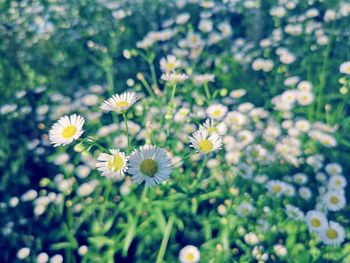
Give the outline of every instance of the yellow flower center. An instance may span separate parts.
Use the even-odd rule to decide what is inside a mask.
[[[140,169],[141,173],[147,176],[152,177],[157,173],[158,169],[158,165],[156,161],[152,159],[146,159],[142,161],[140,165]]]
[[[121,108],[126,107],[130,104],[126,101],[120,101],[115,104],[115,108]]]
[[[273,186],[272,187],[272,191],[276,193],[277,193],[281,192],[282,188],[280,185],[275,185]]]
[[[108,160],[107,164],[110,170],[118,172],[119,171],[124,167],[124,161],[122,157],[118,153]]]
[[[204,153],[208,153],[212,151],[213,149],[213,143],[209,140],[203,140],[199,142],[199,150]]]
[[[70,125],[66,127],[62,130],[62,137],[65,139],[69,139],[73,137],[76,133],[77,132],[77,128],[73,125]]]
[[[166,66],[167,70],[170,71],[174,69],[175,68],[175,64],[173,63],[167,63]]]
[[[247,215],[249,212],[250,211],[246,208],[243,208],[241,211],[242,216],[243,215]]]
[[[194,260],[194,255],[192,253],[188,253],[186,256],[186,259],[191,262],[192,261]]]
[[[321,226],[321,224],[320,220],[316,218],[312,218],[310,222],[310,223],[313,227],[317,227],[316,228]]]
[[[215,110],[214,110],[212,114],[213,114],[213,116],[217,117],[221,116],[221,110],[217,109]]]
[[[334,204],[338,204],[339,200],[338,197],[334,196],[333,196],[331,197],[330,198],[330,203],[336,205]]]
[[[254,158],[258,158],[259,157],[259,153],[258,150],[254,150],[251,152],[251,156]]]
[[[234,123],[238,123],[238,121],[239,121],[237,117],[231,117],[231,122]]]
[[[209,133],[219,133],[219,131],[216,127],[212,126],[213,127],[210,127],[207,129]]]
[[[326,232],[326,236],[330,239],[336,239],[338,236],[337,230],[336,232],[334,229],[328,229]]]

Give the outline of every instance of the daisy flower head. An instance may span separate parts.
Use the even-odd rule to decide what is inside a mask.
[[[342,174],[343,170],[342,166],[340,164],[336,163],[330,163],[325,166],[325,170],[330,176],[339,175],[337,174]]]
[[[227,130],[227,126],[222,122],[216,124],[214,120],[208,119],[200,126],[200,129],[206,129],[210,135],[211,134],[216,133],[222,136],[226,134]]]
[[[207,74],[202,74],[194,75],[192,78],[194,84],[200,86],[198,85],[202,85],[209,82],[214,82],[215,80],[215,76],[214,74],[210,74],[206,73]]]
[[[267,183],[267,187],[269,191],[277,196],[281,196],[285,191],[286,185],[287,184],[283,182],[278,180],[272,180]]]
[[[216,133],[209,135],[208,131],[205,129],[200,129],[192,133],[192,135],[189,139],[191,143],[190,147],[192,147],[198,151],[199,153],[206,154],[213,152],[214,152],[220,149],[222,145],[222,140],[220,136]]]
[[[186,74],[182,73],[183,74],[178,73],[174,73],[166,72],[161,75],[161,79],[170,83],[173,85],[178,84],[176,83],[181,83],[188,79],[188,76]]]
[[[179,257],[179,261],[182,263],[195,263],[199,262],[200,258],[200,252],[197,247],[196,247],[192,245],[187,245],[180,250]]]
[[[322,230],[319,234],[320,239],[321,237],[322,242],[326,244],[327,245],[332,245],[334,246],[340,244],[344,241],[345,237],[345,233],[344,229],[339,223],[332,221],[330,221],[327,227]]]
[[[152,145],[147,144],[139,148],[139,150],[135,150],[130,154],[129,159],[129,168],[128,173],[132,175],[132,180],[140,184],[143,182],[145,182],[146,187],[153,187],[158,184],[168,179],[172,171],[172,163],[166,151],[162,149]]]
[[[299,104],[303,106],[306,106],[311,104],[314,100],[314,96],[312,92],[306,91],[301,91],[297,93],[297,97],[296,98]]]
[[[324,204],[328,210],[333,211],[338,211],[344,208],[346,204],[344,193],[342,190],[338,189],[339,190],[332,190],[327,192],[322,199]]]
[[[128,157],[124,154],[126,153],[121,152],[117,149],[111,149],[109,150],[110,154],[104,153],[102,153],[98,156],[96,166],[98,171],[100,171],[102,176],[104,176],[108,179],[115,179],[117,180],[123,178],[127,169],[128,169],[127,164]]]
[[[350,61],[345,61],[347,62],[344,62],[341,64],[339,69],[340,73],[341,73],[345,74],[350,75]]]
[[[328,184],[328,188],[334,190],[341,189],[345,187],[346,187],[347,183],[346,178],[342,175],[334,175],[329,179]]]
[[[163,72],[172,72],[178,68],[182,65],[182,62],[176,58],[176,56],[169,54],[171,55],[167,55],[166,59],[165,57],[161,58],[160,63],[160,67]]]
[[[306,212],[305,220],[308,227],[310,231],[317,232],[318,232],[326,228],[327,228],[327,220],[326,216],[322,213],[318,211],[314,210],[313,210]]]
[[[216,120],[221,120],[226,114],[228,110],[229,109],[225,106],[221,104],[217,103],[216,103],[214,104],[213,104],[206,109],[206,113],[209,118]]]
[[[107,100],[106,99],[100,107],[100,108],[105,111],[115,111],[116,113],[120,113],[122,114],[126,112],[139,98],[137,97],[135,92],[125,92],[121,94],[116,94]]]
[[[237,206],[236,211],[237,214],[242,217],[246,217],[253,213],[255,209],[254,210],[254,206],[250,203],[245,201],[243,202],[239,205]]]
[[[304,218],[304,214],[298,207],[288,204],[286,205],[286,209],[285,211],[288,217],[297,221],[299,221],[303,219]]]
[[[61,117],[58,121],[54,124],[49,132],[49,139],[51,143],[55,147],[69,144],[80,137],[84,131],[82,128],[84,124],[85,120],[84,118],[78,115],[74,114],[73,115]]]

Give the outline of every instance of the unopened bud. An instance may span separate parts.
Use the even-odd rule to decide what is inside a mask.
[[[79,152],[83,152],[85,149],[84,144],[81,142],[77,144],[74,146],[74,151]]]

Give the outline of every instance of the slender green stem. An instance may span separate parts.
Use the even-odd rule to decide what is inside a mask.
[[[165,253],[166,249],[170,236],[172,228],[174,221],[173,215],[172,217],[171,215],[166,226],[160,248],[156,261],[156,263],[162,263]]]
[[[130,146],[130,138],[128,126],[127,118],[125,113],[123,113],[123,116],[125,124],[126,131],[128,143],[127,146],[127,151],[129,154]]]
[[[172,86],[172,90],[170,100],[168,104],[167,113],[166,113],[167,125],[167,136],[169,136],[170,132],[170,128],[172,120],[172,113],[175,105],[174,104],[174,100],[176,92],[176,84],[173,84]]]
[[[200,179],[204,171],[204,169],[209,158],[209,156],[206,156],[203,161],[203,163],[202,163],[198,173],[197,176],[198,179]]]
[[[80,138],[77,140],[83,143],[87,143],[86,144],[90,145],[90,147],[95,146],[99,148],[99,149],[103,151],[107,151],[107,149],[100,144],[94,139],[92,140],[88,138]]]
[[[113,61],[106,52],[103,57],[104,61],[103,60],[104,69],[106,74],[108,90],[110,96],[112,96],[114,93],[114,85],[113,68]]]
[[[155,96],[153,91],[151,87],[148,83],[145,78],[141,78],[140,80],[141,82],[144,86],[148,92],[150,96],[154,98]]]
[[[176,88],[176,84],[173,84],[172,87],[172,91],[171,95],[170,104],[173,104],[174,96],[175,98]]]
[[[208,100],[208,103],[211,99],[211,95],[209,87],[207,82],[204,83],[204,88],[207,100]]]
[[[154,61],[150,61],[147,63],[149,63],[151,74],[153,84],[158,88],[158,84],[156,75],[155,68],[153,62]]]

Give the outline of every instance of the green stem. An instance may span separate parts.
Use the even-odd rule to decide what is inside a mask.
[[[113,69],[113,61],[109,56],[106,52],[103,58],[104,60],[103,66],[104,64],[104,69],[106,74],[108,90],[110,96],[112,96],[114,93],[114,86]]]
[[[94,146],[98,147],[101,150],[106,152],[108,150],[96,141],[95,140],[95,139],[92,140],[88,138],[79,138],[78,141],[84,143],[85,143],[91,146],[91,147]]]
[[[153,61],[149,61],[148,63],[149,63],[151,74],[153,84],[158,88],[158,84],[156,74],[155,72],[155,68],[153,64]]]
[[[168,104],[168,106],[166,116],[167,121],[168,120],[167,131],[167,135],[168,137],[170,133],[170,129],[172,118],[172,114],[174,107],[174,100],[176,92],[176,84],[173,84],[172,87],[172,89],[170,101]]]
[[[208,103],[211,99],[211,95],[207,81],[205,84],[204,82],[204,88],[206,96]]]
[[[123,116],[125,124],[126,131],[128,143],[127,146],[127,153],[129,153],[130,147],[130,139],[128,125],[127,118],[125,113],[123,113]]]
[[[209,156],[206,156],[204,159],[202,164],[197,175],[197,178],[200,179],[204,171],[204,169],[209,158]]]
[[[173,215],[172,217],[171,215],[166,226],[161,244],[161,245],[156,261],[156,263],[162,263],[165,253],[166,249],[170,236],[172,228],[174,221]]]
[[[140,79],[141,82],[144,86],[148,92],[150,96],[154,98],[155,96],[153,91],[151,87],[145,79],[146,78],[144,78]]]

